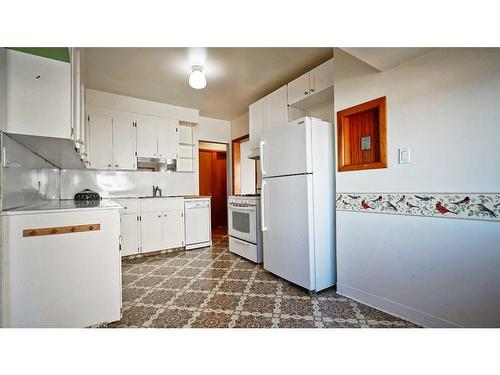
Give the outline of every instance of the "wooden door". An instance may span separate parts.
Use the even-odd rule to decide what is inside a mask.
[[[207,150],[199,149],[199,185],[200,195],[208,195],[212,197],[211,208],[211,217],[212,229],[227,227],[227,175],[226,152],[222,151]]]

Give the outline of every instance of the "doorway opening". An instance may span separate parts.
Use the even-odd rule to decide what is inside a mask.
[[[249,145],[249,134],[232,140],[232,178],[233,193],[236,195],[245,194],[255,194],[260,192],[260,188],[258,182],[258,174],[259,168],[256,160],[252,160],[247,157],[250,150]]]
[[[227,235],[227,144],[213,142],[199,141],[199,195],[211,196],[211,223],[213,235]]]

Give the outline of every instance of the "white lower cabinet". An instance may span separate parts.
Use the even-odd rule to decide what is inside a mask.
[[[148,252],[160,250],[164,249],[163,244],[163,217],[162,212],[158,211],[156,212],[145,212],[140,214],[141,220],[140,219],[141,233],[141,240],[142,242],[141,249],[143,253]]]
[[[183,211],[177,210],[171,210],[163,212],[163,234],[164,236],[163,241],[165,249],[181,247],[184,246],[184,215]]]
[[[125,214],[121,214],[120,217],[121,246],[121,252],[122,256],[138,254],[140,250],[139,223],[137,213],[129,213]]]

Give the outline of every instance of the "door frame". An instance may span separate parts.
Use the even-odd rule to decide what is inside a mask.
[[[240,148],[240,143],[249,140],[249,133],[240,137],[233,139],[231,143],[232,157],[232,188],[233,194],[240,193],[240,181],[236,179],[236,169],[241,167]],[[238,177],[240,176],[239,169],[238,171]]]
[[[226,197],[230,196],[230,191],[229,187],[230,187],[228,183],[230,178],[232,178],[232,170],[230,169],[230,165],[233,162],[227,158],[231,157],[231,149],[230,151],[231,144],[223,142],[214,141],[206,140],[199,139],[197,146],[197,158],[198,164],[197,168],[198,174],[198,183],[199,185],[200,171],[200,151],[215,153],[224,153],[226,156]],[[224,145],[226,150],[218,150],[200,147],[200,143],[208,143]],[[200,191],[200,187],[198,185],[198,195]],[[227,197],[226,199],[226,206],[227,204]],[[231,176],[228,175],[231,174]]]

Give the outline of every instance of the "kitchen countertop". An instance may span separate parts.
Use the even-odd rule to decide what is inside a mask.
[[[115,200],[126,199],[155,199],[176,198],[182,198],[187,200],[206,199],[210,199],[211,197],[212,196],[192,195],[174,195],[172,196],[159,196],[155,197],[151,196],[144,196],[126,197],[108,198],[111,199]]]
[[[52,212],[57,212],[63,210],[73,210],[77,211],[82,210],[92,210],[115,209],[120,209],[121,207],[119,204],[110,199],[104,199],[96,202],[96,201],[76,201],[72,200],[49,200],[25,206],[8,209],[2,212],[3,215],[30,214]]]

